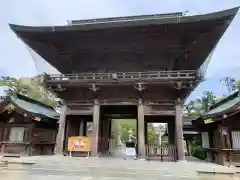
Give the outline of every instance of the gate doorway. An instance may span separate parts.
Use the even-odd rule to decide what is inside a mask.
[[[133,142],[136,144],[137,144],[137,123],[136,119],[112,119],[111,133],[111,135],[109,141],[109,155],[115,157],[124,157],[126,145],[126,142],[132,141]]]
[[[176,150],[175,146],[169,143],[169,139],[167,131],[168,129],[168,124],[166,123],[147,123],[147,142],[146,151],[147,159],[150,160],[172,161],[174,161],[176,160]]]
[[[101,118],[99,128],[99,153],[100,155],[117,157],[122,157],[124,156],[125,148],[125,143],[131,138],[136,144],[137,142],[137,119],[136,121],[137,113],[137,106],[135,105],[110,105],[108,106],[101,106]]]

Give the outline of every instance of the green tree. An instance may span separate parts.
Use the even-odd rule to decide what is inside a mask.
[[[156,133],[155,128],[152,123],[148,123],[147,129],[148,139],[148,143],[151,144],[158,144],[159,142],[159,134]]]
[[[203,94],[203,96],[199,99],[196,100],[196,105],[200,110],[200,112],[207,112],[209,111],[211,106],[215,104],[217,102],[217,98],[216,97],[213,93],[209,91],[205,91]]]
[[[128,141],[130,133],[132,133],[132,137],[133,135],[134,139],[137,139],[137,124],[136,120],[132,120],[125,119],[127,120],[120,120],[120,127],[119,132],[121,136],[121,141],[124,142]],[[158,137],[154,131],[153,125],[150,123],[148,123],[148,135],[147,133],[148,138],[148,142],[153,144]],[[115,129],[114,131],[116,131]]]
[[[130,133],[132,133],[132,135],[135,139],[137,135],[136,133],[138,131],[135,129],[137,129],[136,127],[137,123],[136,125],[136,120],[131,119],[127,119],[125,120],[120,120],[120,129],[121,141],[124,142],[128,141]]]
[[[53,99],[50,99],[49,96],[49,92],[40,85],[34,85],[29,81],[27,81],[23,79],[19,79],[11,77],[2,77],[0,80],[0,86],[8,86],[11,92],[20,93],[18,94],[24,95],[37,101],[39,101],[45,104],[53,106],[57,106],[58,102]]]
[[[19,80],[15,78],[11,77],[3,77],[2,76],[0,85],[3,86],[8,86],[11,91],[18,93],[24,93],[20,91],[23,90],[20,86]]]
[[[197,136],[193,138],[192,143],[192,155],[200,159],[204,159],[206,158],[204,149],[202,147],[202,143],[201,136]]]
[[[0,79],[0,87],[5,86],[7,86],[7,84],[4,80]]]
[[[201,114],[209,111],[211,106],[225,98],[216,98],[216,96],[210,91],[205,91],[202,96],[202,97],[192,101],[185,105],[185,114],[191,116],[195,115],[200,116]],[[202,147],[201,136],[195,136],[192,142],[193,151],[193,155],[198,158],[205,159],[205,153]]]
[[[216,98],[216,97],[213,93],[209,91],[205,91],[204,93],[203,91],[203,95],[202,97],[195,100],[193,100],[188,103],[184,106],[184,113],[189,116],[200,116],[202,113],[207,112],[209,111],[211,106],[216,103],[223,99],[221,98]]]
[[[188,103],[189,104],[184,105],[184,111],[185,115],[190,116],[197,116],[201,115],[201,111],[200,110],[199,105],[196,100],[193,100]]]

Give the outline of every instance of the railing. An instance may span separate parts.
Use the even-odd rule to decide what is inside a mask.
[[[173,145],[162,145],[150,144],[146,146],[146,153],[147,159],[151,160],[152,159],[164,161],[164,160],[169,161],[176,161],[177,157],[176,147]]]
[[[116,98],[113,98],[109,99],[100,99],[99,102],[100,105],[116,105],[114,104],[121,105],[136,105],[138,104],[138,100],[136,98],[134,99],[124,99]],[[143,100],[143,104],[153,106],[158,105],[173,106],[175,103],[175,101],[171,100]],[[73,101],[68,101],[65,103],[69,106],[86,105],[92,105],[94,104],[94,100],[71,100]]]
[[[113,82],[120,81],[133,81],[131,80],[140,81],[144,81],[152,80],[150,81],[163,80],[169,80],[169,79],[173,80],[184,79],[188,80],[200,78],[200,74],[195,70],[180,70],[178,71],[158,71],[138,72],[127,72],[107,73],[89,73],[69,74],[47,75],[47,80],[50,81],[67,81],[71,80],[86,81],[115,81]]]
[[[177,159],[177,150],[175,145],[163,145],[153,144],[149,144],[145,146],[146,148],[146,159],[148,160],[152,160],[171,161],[176,161]],[[113,156],[117,154],[114,153],[121,153],[117,156],[124,156],[125,150],[126,146],[125,148],[124,142],[123,145],[118,145],[116,139],[107,139],[99,137],[99,149],[101,149],[101,151],[105,151],[108,150],[108,155]],[[118,148],[117,151],[116,150],[115,152],[116,148]],[[105,143],[103,142],[107,142],[107,144]],[[136,150],[137,152],[137,147]]]

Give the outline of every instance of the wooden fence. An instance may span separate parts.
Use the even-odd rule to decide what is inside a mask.
[[[172,145],[160,145],[152,144],[148,144],[146,147],[146,158],[149,160],[153,160],[170,161],[176,161],[177,157],[177,155],[176,146]]]

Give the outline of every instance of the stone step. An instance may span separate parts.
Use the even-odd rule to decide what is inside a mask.
[[[196,179],[213,180],[217,179],[232,180],[236,178],[230,171],[225,173],[222,173],[225,171],[225,167],[220,166],[222,170],[218,172],[216,169],[212,170],[211,168],[216,168],[210,164],[205,163],[201,164],[197,163],[188,163],[180,162],[176,163],[170,162],[158,162],[152,161],[150,162],[142,160],[125,160],[117,158],[116,159],[112,158],[81,158],[61,157],[53,156],[51,157],[43,157],[39,158],[35,157],[28,159],[21,159],[21,161],[27,162],[27,160],[31,160],[32,164],[11,163],[6,167],[1,168],[1,174],[5,174],[5,176],[12,174],[12,175],[17,174],[24,176],[24,174],[28,174],[29,176],[34,175],[41,177],[59,177],[61,180],[61,176],[65,177],[70,176],[74,179],[75,178],[80,177],[97,179],[106,178],[110,179],[115,177],[115,179],[122,177],[122,179],[139,179],[137,180],[146,179],[184,179]],[[197,171],[198,168],[203,168],[203,172],[199,175]]]
[[[195,171],[185,167],[172,168],[168,167],[163,167],[159,169],[155,167],[156,168],[147,167],[149,168],[139,167],[133,167],[129,168],[122,166],[107,165],[99,166],[88,166],[72,164],[57,163],[45,164],[39,164],[37,163],[31,166],[15,164],[9,164],[5,170],[15,172],[13,171],[22,172],[27,172],[29,173],[51,175],[65,174],[78,176],[79,175],[85,175],[89,174],[97,176],[106,176],[110,177],[115,176],[115,177],[119,176],[128,177],[165,177],[179,177],[183,178],[183,177],[187,178],[198,179],[198,175]]]

